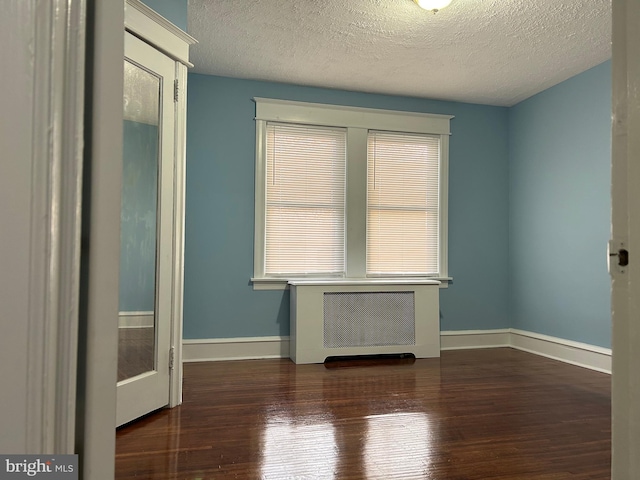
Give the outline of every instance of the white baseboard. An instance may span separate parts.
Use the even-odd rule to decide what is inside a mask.
[[[218,339],[183,339],[183,362],[194,362],[275,358],[289,358],[289,337],[272,336],[274,337],[249,337]]]
[[[471,349],[478,348],[509,347],[590,369],[611,374],[611,349],[536,333],[515,329],[496,329],[490,330],[441,331],[441,350]]]
[[[441,350],[476,349],[481,348],[504,347],[510,346],[510,329],[496,329],[492,330],[476,330],[454,331],[441,331]]]
[[[611,357],[612,353],[611,349],[601,347],[579,342],[572,341],[546,335],[511,328],[510,345],[513,348],[571,364],[610,374],[611,372]]]
[[[484,348],[509,347],[590,369],[611,374],[611,349],[516,329],[495,329],[489,330],[441,331],[441,350],[473,349]],[[289,358],[289,337],[272,336],[274,337],[250,337],[219,339],[183,339],[183,362],[192,362],[274,358]]]
[[[119,328],[133,328],[154,327],[154,311],[123,311],[119,313],[119,319],[118,324]]]

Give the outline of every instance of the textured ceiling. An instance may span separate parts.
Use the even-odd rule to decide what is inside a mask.
[[[188,0],[188,31],[201,42],[192,48],[192,59],[197,73],[360,91],[509,106],[610,58],[611,0],[453,0],[450,6],[435,14],[422,10],[411,0]]]

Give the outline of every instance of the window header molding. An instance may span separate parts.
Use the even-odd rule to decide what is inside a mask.
[[[446,115],[356,107],[291,101],[256,97],[252,99],[256,104],[256,120],[326,126],[392,131],[438,135],[450,135],[450,120],[455,117]]]

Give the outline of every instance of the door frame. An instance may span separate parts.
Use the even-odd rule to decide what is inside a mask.
[[[2,428],[13,433],[1,439],[2,450],[7,453],[73,453],[75,425],[80,246],[80,216],[83,157],[86,0],[53,0],[46,2],[13,0],[6,5],[7,10],[0,23],[6,41],[0,52],[0,59],[7,67],[7,76],[3,75],[0,102],[12,120],[1,129],[0,141],[8,158],[3,162],[0,183],[2,206],[0,213],[3,225],[8,225],[2,239],[3,290],[6,295],[0,307],[4,336],[0,344],[5,357],[1,371],[6,386],[1,402],[8,408],[0,417]]]
[[[636,454],[640,446],[640,384],[638,378],[640,367],[640,324],[637,320],[640,316],[640,262],[635,261],[640,255],[640,168],[640,98],[637,93],[640,88],[640,32],[636,27],[640,22],[640,3],[636,0],[614,0],[612,4],[613,12],[612,38],[613,42],[612,75],[612,237],[610,247],[612,290],[612,480],[623,480],[640,477],[640,457]],[[616,252],[623,248],[629,251],[629,266],[619,267]]]
[[[82,251],[80,273],[81,280],[76,423],[75,441],[80,463],[81,478],[113,479],[115,474],[115,428],[118,334],[117,324],[120,238],[120,199],[122,168],[122,116],[124,39],[124,10],[121,2],[110,0],[87,0],[87,33],[86,46],[84,163],[82,209]]]
[[[174,233],[173,240],[174,248],[172,277],[173,281],[171,297],[172,305],[171,341],[170,346],[173,358],[173,367],[170,371],[169,399],[168,406],[172,408],[182,403],[182,379],[183,375],[182,358],[183,308],[184,263],[185,188],[186,152],[186,100],[187,68],[193,66],[189,61],[189,48],[198,41],[138,0],[126,0],[124,24],[125,30],[140,38],[172,59],[176,62],[175,76],[177,80],[174,105],[175,125],[174,152],[175,161],[174,182],[174,200],[173,204],[174,214]]]

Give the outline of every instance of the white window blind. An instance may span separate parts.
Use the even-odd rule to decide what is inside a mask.
[[[346,129],[274,123],[268,122],[266,128],[266,173],[265,260],[265,275],[343,275],[345,270],[345,193],[346,159]]]
[[[366,269],[368,275],[426,275],[439,273],[439,188],[440,136],[374,131],[368,133],[367,160],[367,202]]]

